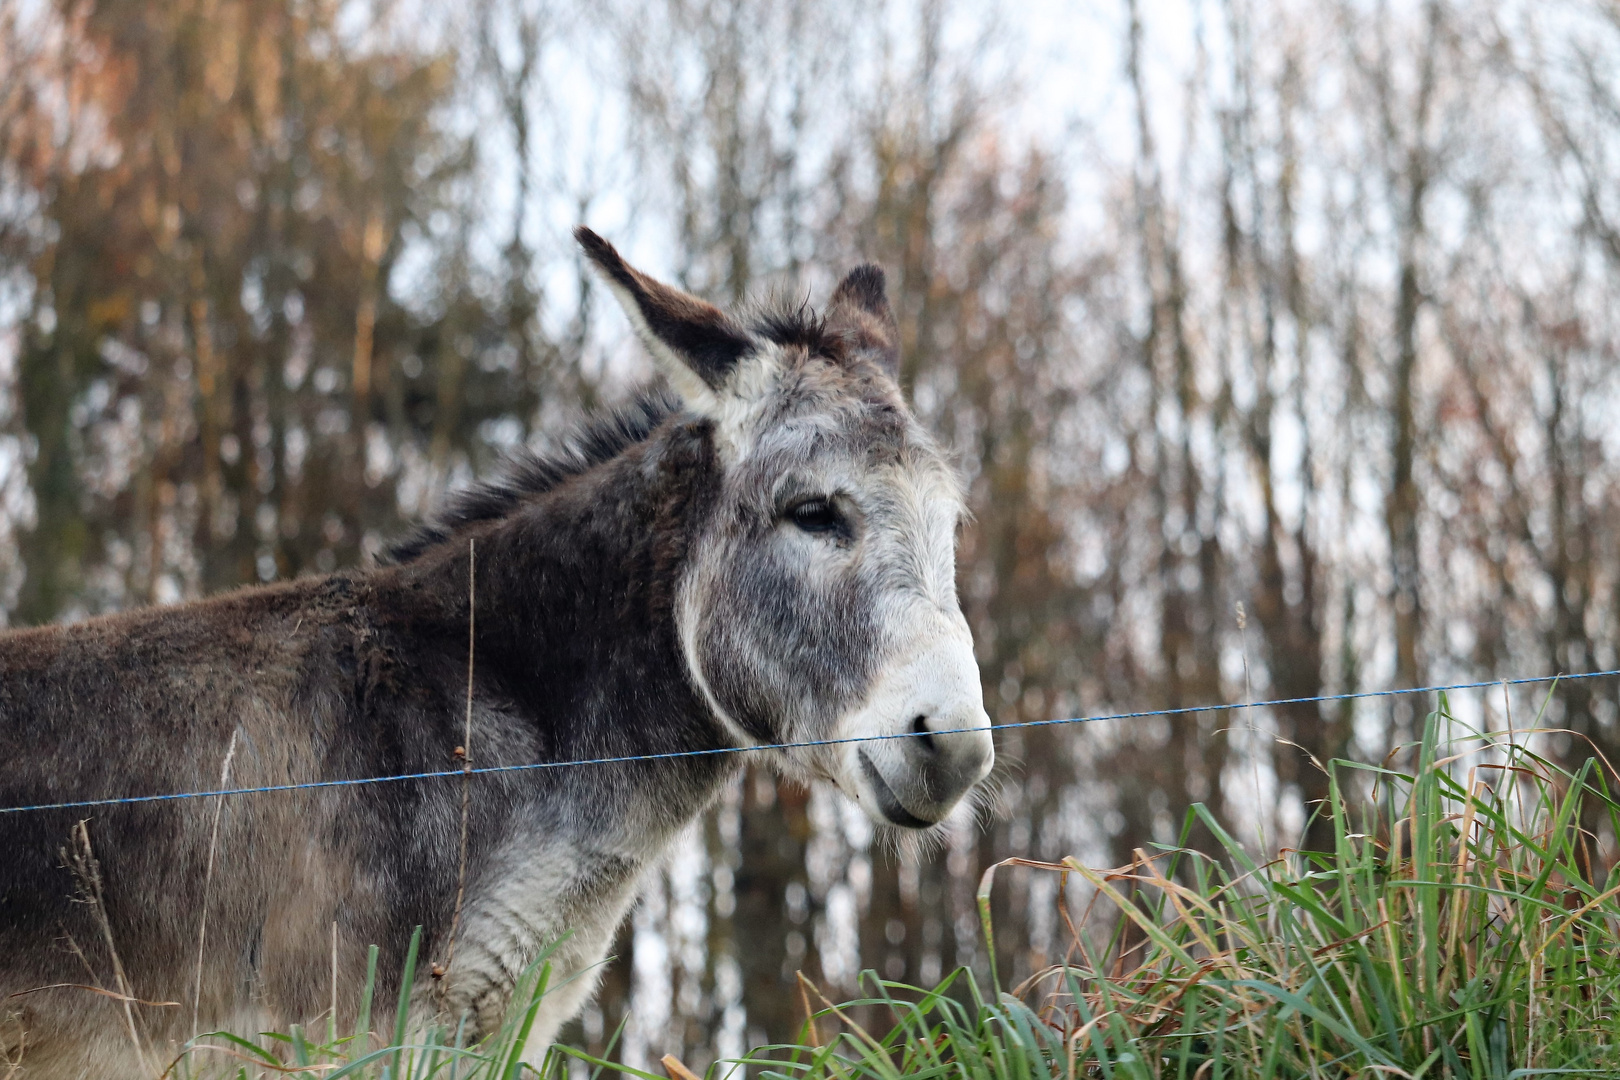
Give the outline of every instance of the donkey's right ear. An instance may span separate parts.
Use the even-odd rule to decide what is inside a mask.
[[[742,358],[755,348],[750,336],[713,305],[657,281],[630,266],[608,241],[581,225],[574,230],[574,236],[615,294],[636,332],[688,407],[700,413],[714,413],[718,394],[732,376]]]
[[[899,378],[899,328],[887,296],[884,270],[875,264],[866,264],[851,270],[835,289],[827,313],[827,326],[844,338],[848,348],[871,359],[892,378]]]

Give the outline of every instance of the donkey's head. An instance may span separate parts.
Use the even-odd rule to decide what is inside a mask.
[[[689,412],[710,422],[722,473],[718,507],[679,584],[677,621],[691,678],[723,725],[743,744],[845,741],[785,751],[788,767],[833,781],[879,822],[921,829],[942,819],[992,768],[993,750],[971,639],[955,589],[955,537],[964,510],[959,479],[904,403],[896,381],[897,335],[880,268],[861,266],[842,280],[823,318],[799,312],[744,321],[633,270],[603,239],[582,228],[576,233]]]

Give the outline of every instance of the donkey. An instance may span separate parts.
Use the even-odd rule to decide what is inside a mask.
[[[467,490],[394,550],[386,566],[242,590],[196,603],[0,634],[0,806],[392,775],[480,767],[755,747],[786,775],[833,783],[880,824],[918,831],[939,824],[990,771],[994,752],[970,636],[955,590],[954,543],[964,506],[959,478],[905,405],[896,382],[897,333],[879,267],[861,266],[842,280],[821,317],[803,308],[736,317],[632,269],[606,240],[581,227],[575,234],[669,384],[578,432],[561,455],[514,459],[499,479]],[[376,976],[380,1001],[400,992],[406,939],[421,925],[424,961],[410,993],[417,1018],[463,1018],[473,1036],[494,1029],[524,968],[554,942],[552,986],[531,1031],[534,1056],[583,1005],[643,874],[740,769],[744,753],[718,753],[479,775],[0,815],[0,1047],[22,1078],[154,1076],[163,1056],[198,1030],[256,1031],[354,1007],[370,942],[386,947]]]

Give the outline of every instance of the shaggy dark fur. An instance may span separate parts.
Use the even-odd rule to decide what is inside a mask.
[[[667,393],[654,391],[638,396],[625,406],[598,418],[589,419],[563,440],[558,451],[545,456],[523,448],[510,454],[495,478],[449,495],[446,504],[430,521],[388,548],[387,555],[395,563],[410,562],[431,546],[442,542],[458,529],[469,524],[504,517],[528,499],[538,496],[641,443],[680,406]]]
[[[655,404],[610,429],[625,448],[609,456],[609,435],[592,443],[598,464],[542,465],[468,497],[434,536],[410,542],[402,565],[241,591],[201,603],[0,634],[0,805],[215,788],[233,731],[238,742],[229,784],[251,786],[453,769],[466,691],[468,540],[478,542],[475,762],[490,765],[715,748],[728,742],[691,690],[671,613],[676,572],[711,506],[717,477],[708,426],[657,416]],[[338,922],[343,1008],[353,1008],[367,943],[384,946],[378,1001],[397,994],[402,948],[415,924],[424,926],[426,959],[443,959],[456,888],[460,787],[435,780],[246,797],[228,802],[217,847],[226,856],[213,881],[202,1004],[204,1031],[255,1000],[281,1017],[313,1017],[330,997],[327,927]],[[189,1035],[193,974],[214,803],[199,800],[19,815],[0,819],[0,996],[61,983],[115,985],[111,939],[130,985],[146,1000],[184,1001],[186,1008],[139,1008],[142,1032],[159,1044]],[[732,759],[706,759],[480,777],[473,789],[469,886],[476,888],[515,829],[587,835],[613,817],[655,835],[702,808]],[[37,1065],[23,1077],[65,1075],[119,1046],[118,1005],[75,989],[54,989],[7,1001],[0,1048]],[[76,877],[63,853],[77,821],[86,819],[100,885]]]
[[[512,765],[698,751],[823,737],[866,696],[881,663],[879,615],[928,595],[923,620],[954,612],[962,687],[940,724],[988,723],[954,593],[949,543],[957,496],[892,383],[895,332],[878,270],[860,269],[835,293],[825,322],[804,307],[761,316],[751,328],[628,267],[604,240],[582,231],[580,242],[632,304],[626,309],[653,350],[723,395],[745,349],[771,349],[779,369],[753,430],[723,435],[710,415],[656,393],[580,430],[553,456],[518,455],[497,479],[458,494],[379,568],[244,590],[192,604],[0,634],[0,806],[392,776],[452,769],[464,741],[476,766]],[[0,1073],[13,1080],[153,1075],[197,1026],[249,1031],[317,1018],[332,999],[332,928],[336,924],[338,1026],[350,1030],[369,943],[382,946],[376,1001],[394,1000],[412,927],[423,927],[424,969],[447,959],[461,881],[462,781],[446,778],[0,816]],[[582,1004],[642,873],[741,767],[734,754],[486,774],[470,784],[464,918],[444,983],[423,976],[411,990],[418,1019],[438,1010],[486,1033],[502,1013],[518,974],[546,943],[571,934],[552,958],[560,981],[535,1029],[539,1050]],[[940,819],[989,764],[988,731],[977,743],[958,733],[887,749],[885,821],[922,826]],[[934,524],[894,509],[920,505],[927,491],[948,516]],[[864,516],[846,487],[860,470],[871,472]],[[172,1005],[130,1005],[82,987],[97,986]],[[767,448],[752,459],[726,458],[746,437]],[[807,757],[797,768],[825,777],[828,763]]]

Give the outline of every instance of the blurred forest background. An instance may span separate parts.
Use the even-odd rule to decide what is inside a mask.
[[[581,220],[622,243],[643,266],[721,303],[776,290],[823,299],[836,274],[862,258],[886,265],[901,321],[907,391],[969,470],[975,520],[961,548],[963,593],[998,722],[1620,667],[1620,424],[1620,5],[1613,1],[1083,0],[1018,9],[910,0],[11,0],[0,4],[0,612],[14,626],[197,597],[236,585],[364,564],[447,488],[493,469],[504,447],[548,444],[580,410],[610,404],[651,373],[566,239]],[[793,971],[847,993],[862,966],[919,983],[985,959],[973,901],[982,867],[1010,855],[1120,865],[1142,844],[1172,842],[1196,800],[1261,850],[1297,844],[1326,781],[1307,755],[1378,761],[1413,731],[1417,701],[1383,700],[1006,732],[998,812],[920,857],[889,851],[851,805],[752,772],[693,833],[639,907],[578,1038],[599,1048],[627,1013],[626,1059],[675,1052],[692,1064],[790,1034],[800,1013]],[[995,905],[1005,973],[1019,978],[1063,950],[1053,877],[1016,870],[999,877]],[[1613,683],[1570,683],[1550,708],[1545,750],[1575,764],[1595,747],[1620,760]],[[1482,726],[1505,726],[1507,695],[1457,701]],[[1538,703],[1529,690],[1513,699],[1523,725]]]

